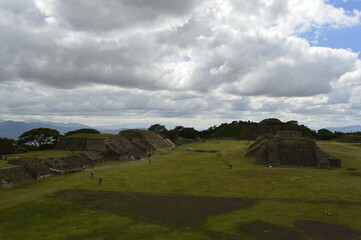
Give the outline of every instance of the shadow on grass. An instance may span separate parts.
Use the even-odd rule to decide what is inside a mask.
[[[339,239],[346,240],[358,240],[361,235],[359,231],[346,226],[339,225],[326,223],[320,221],[312,220],[301,220],[295,222],[295,227],[300,230],[305,232],[308,237],[312,240],[341,240]]]
[[[259,221],[255,221],[253,222],[240,224],[236,231],[240,233],[246,234],[254,239],[271,240],[301,240],[305,239],[302,235],[301,233],[294,229],[281,226],[265,222]]]
[[[361,172],[349,172],[349,175],[354,176],[361,177]]]
[[[196,227],[200,222],[213,215],[234,211],[243,208],[251,206],[256,202],[237,198],[208,197],[183,195],[165,194],[135,193],[129,193],[106,191],[78,190],[65,190],[52,195],[57,199],[80,204],[92,209],[102,210],[123,216],[127,216],[134,219],[147,222],[175,227],[187,230]]]
[[[250,239],[271,240],[331,240],[358,240],[361,234],[358,230],[345,226],[335,224],[331,224],[320,221],[312,220],[300,220],[293,223],[296,228],[291,228],[269,223],[260,221],[249,222],[240,224],[235,230],[241,234],[246,234]]]
[[[314,239],[321,240],[325,239],[334,240],[338,239],[357,240],[361,233],[354,229],[339,225],[330,224],[318,221],[311,221],[301,220],[294,223],[295,228],[291,228],[260,221],[239,224],[236,230],[240,235],[234,235],[220,232],[216,232],[200,228],[200,223],[209,217],[215,215],[229,212],[250,207],[258,202],[254,199],[248,199],[183,195],[144,193],[130,193],[106,191],[84,190],[64,190],[51,195],[56,199],[69,202],[74,203],[87,208],[104,211],[119,215],[128,217],[135,220],[155,224],[163,225],[183,231],[195,231],[207,236],[207,239],[244,239],[240,236],[246,236],[251,239],[274,240],[293,240]],[[284,202],[286,199],[275,199],[278,201]],[[257,199],[260,200],[276,200],[274,199]],[[348,238],[337,238],[343,236]],[[304,202],[306,200],[296,200]]]
[[[106,191],[78,190],[64,190],[52,195],[56,199],[75,203],[91,209],[109,212],[122,216],[126,216],[133,219],[150,223],[164,225],[184,231],[195,231],[208,236],[208,239],[242,239],[235,235],[211,231],[199,228],[199,224],[207,218],[213,215],[234,211],[243,208],[247,208],[252,206],[257,202],[250,200],[246,200],[238,198],[210,197],[182,195],[166,194],[136,193],[129,193]]]

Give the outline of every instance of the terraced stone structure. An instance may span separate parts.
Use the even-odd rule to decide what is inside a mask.
[[[18,184],[30,182],[35,180],[32,176],[29,171],[26,170],[24,166],[16,166],[12,167],[2,168],[0,170],[0,188],[8,188],[13,187],[13,186]]]
[[[268,135],[260,137],[249,147],[245,157],[254,157],[257,164],[263,164],[271,166],[291,166],[314,167],[322,168],[335,167],[341,167],[341,160],[330,156],[324,152],[318,147],[313,139],[302,137],[301,133],[294,131],[282,131],[274,135]]]
[[[100,163],[104,158],[104,156],[98,153],[83,153],[72,156],[64,157],[59,157],[47,158],[43,160],[46,165],[50,167],[53,170],[71,171],[75,169],[79,169],[83,167],[84,166],[88,166]]]
[[[126,159],[132,156],[136,156],[140,157],[145,156],[150,152],[166,150],[175,147],[174,143],[169,140],[164,138],[155,132],[143,130],[125,130],[116,135],[105,137],[103,135],[99,135],[99,137],[93,136],[88,138],[84,137],[77,138],[76,136],[74,137],[61,138],[57,144],[55,149],[62,150],[86,150],[103,152],[106,157],[114,159]]]
[[[56,143],[55,149],[60,150],[84,150],[101,151],[105,151],[106,149],[105,144],[106,138],[88,138],[80,137],[82,138],[72,137],[68,137],[70,138],[64,137],[66,138],[61,138],[57,144]]]
[[[174,143],[168,139],[164,139],[163,137],[156,133],[152,131],[140,130],[126,130],[119,133],[119,136],[110,138],[107,139],[105,143],[106,147],[106,151],[108,155],[117,155],[121,159],[125,159],[131,156],[136,156],[141,157],[146,155],[151,152],[167,150],[175,147]]]

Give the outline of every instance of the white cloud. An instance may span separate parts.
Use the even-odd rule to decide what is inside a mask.
[[[124,114],[137,115],[146,111],[146,117],[174,118],[185,117],[198,119],[205,115],[213,115],[208,119],[255,117],[282,111],[281,118],[300,113],[316,115],[324,106],[332,110],[332,104],[341,104],[343,109],[355,107],[356,91],[352,88],[361,84],[361,65],[357,54],[347,50],[313,47],[304,39],[299,38],[297,34],[314,29],[339,28],[360,24],[361,12],[355,11],[351,15],[320,0],[253,0],[168,1],[154,0],[67,1],[53,0],[10,0],[0,2],[0,70],[1,97],[7,103],[1,106],[2,112],[8,114],[31,114],[35,108],[38,114],[87,116]],[[319,106],[311,106],[304,101],[295,101],[295,99],[309,99],[320,102]]]

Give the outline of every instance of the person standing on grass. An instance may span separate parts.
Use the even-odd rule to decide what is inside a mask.
[[[149,164],[151,161],[150,157],[151,159],[151,154],[149,152],[148,157]]]
[[[94,176],[94,171],[91,172],[91,178],[90,176],[91,180]]]
[[[101,185],[102,181],[102,177],[99,177],[99,180],[98,185]]]

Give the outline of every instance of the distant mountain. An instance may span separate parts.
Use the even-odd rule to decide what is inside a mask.
[[[58,122],[42,121],[36,121],[35,123],[38,123],[47,124],[59,127],[72,128],[80,129],[85,128],[90,128],[92,127],[83,124],[77,123],[66,123]],[[35,122],[33,121],[24,121],[27,123],[33,123]]]
[[[0,137],[4,138],[4,137],[13,139],[17,139],[21,134],[32,129],[37,128],[50,128],[58,130],[61,134],[65,134],[64,133],[82,128],[92,128],[90,127],[85,125],[74,123],[70,123],[68,124],[64,123],[42,122],[31,122],[7,121],[3,121],[5,122],[0,122]]]
[[[141,123],[127,123],[123,124],[108,125],[102,126],[95,126],[94,128],[100,131],[101,130],[113,129],[111,130],[119,129],[147,129],[149,128],[144,126],[147,124]],[[150,124],[149,125],[150,127]]]
[[[102,133],[113,134],[117,134],[121,131],[126,129],[128,128],[114,129],[107,129],[97,128],[98,127],[94,128],[98,130],[98,131]]]
[[[29,121],[22,122],[20,121],[6,121],[0,119],[0,138],[4,138],[4,137],[13,139],[17,139],[21,134],[32,129],[37,128],[49,128],[58,130],[62,134],[67,132],[76,130],[84,128],[90,128],[95,129],[103,133],[117,134],[121,131],[127,129],[148,129],[143,127],[145,125],[140,123],[136,123],[116,125],[103,126],[91,127],[83,124],[75,123],[64,123],[44,121],[35,121],[37,122]]]
[[[356,132],[361,131],[361,126],[359,125],[351,125],[353,126],[337,127],[329,127],[325,128],[333,132],[337,131],[338,132],[342,132],[346,133],[351,132]]]
[[[146,124],[142,123],[128,123],[124,124],[119,124],[113,125],[99,126],[93,127],[102,133],[118,134],[121,131],[127,129],[136,129],[145,130],[149,129],[143,126]]]

